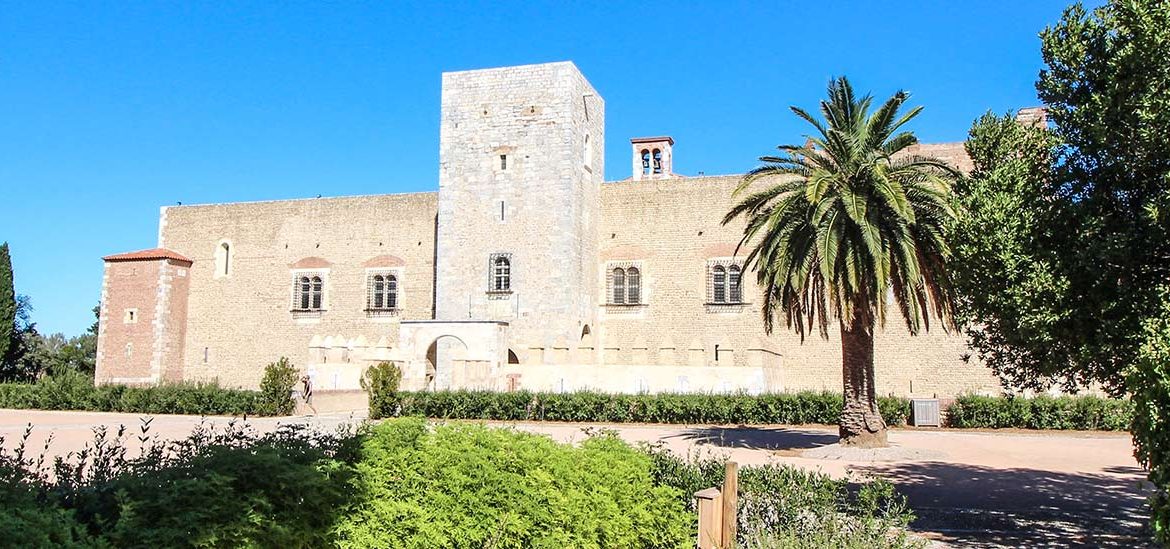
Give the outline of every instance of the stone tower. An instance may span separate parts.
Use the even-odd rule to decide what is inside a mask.
[[[597,236],[604,153],[604,102],[572,62],[555,63],[447,73],[442,76],[438,225],[436,248],[436,318],[440,320],[492,320],[509,322],[509,347],[547,347],[565,342],[575,346],[585,326],[594,326],[598,307]]]
[[[104,257],[105,266],[100,307],[95,379],[96,384],[111,383],[154,385],[162,381],[179,381],[183,379],[183,355],[191,260],[171,250],[157,248]]]

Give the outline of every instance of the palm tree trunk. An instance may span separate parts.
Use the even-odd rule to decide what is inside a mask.
[[[869,323],[858,315],[850,322],[841,321],[842,358],[844,399],[839,428],[840,444],[869,448],[887,446],[887,427],[876,404],[873,330]]]

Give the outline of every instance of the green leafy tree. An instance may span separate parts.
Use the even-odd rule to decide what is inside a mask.
[[[1113,1],[1089,13],[1078,3],[1065,11],[1059,23],[1041,32],[1043,58],[1047,66],[1036,83],[1040,98],[1045,102],[1064,152],[1046,189],[1041,219],[1052,229],[1036,242],[1055,252],[1057,274],[1068,282],[1061,308],[1066,312],[1052,324],[1051,338],[1069,342],[1052,350],[1041,338],[1036,345],[1048,359],[1033,364],[1039,376],[1058,376],[1082,382],[1100,382],[1118,394],[1125,389],[1124,370],[1136,362],[1143,339],[1143,321],[1158,314],[1160,286],[1170,279],[1170,232],[1166,219],[1152,214],[1170,187],[1170,46],[1170,3],[1163,1]]]
[[[1069,282],[1054,270],[1060,259],[1052,247],[1038,245],[1055,237],[1062,228],[1050,226],[1047,195],[1053,178],[1053,162],[1059,153],[1057,142],[1047,129],[1035,124],[1022,124],[1010,115],[998,116],[988,113],[974,123],[965,146],[973,164],[973,170],[955,184],[957,216],[948,228],[947,240],[953,248],[952,275],[957,295],[957,318],[966,328],[972,345],[988,365],[1011,386],[1045,388],[1055,383],[1076,386],[1075,379],[1060,375],[1068,367],[1070,340],[1061,337],[1056,327],[1067,320],[1068,311],[1064,306]],[[1035,364],[1057,364],[1047,369],[1048,374],[1038,375]]]
[[[902,113],[908,94],[900,91],[871,113],[871,96],[857,98],[845,77],[831,81],[827,99],[821,102],[822,121],[796,106],[791,110],[815,129],[805,146],[781,145],[781,155],[761,157],[765,165],[748,173],[735,192],[740,200],[724,218],[726,224],[743,215],[747,221],[742,243],[752,246],[745,263],[755,270],[764,295],[763,312],[766,329],[772,331],[775,316],[783,314],[787,324],[803,336],[815,326],[827,339],[830,319],[837,320],[841,333],[844,400],[840,423],[841,443],[864,446],[885,446],[887,429],[876,402],[874,363],[874,327],[884,325],[892,302],[912,334],[928,327],[932,315],[946,327],[953,327],[953,294],[948,282],[947,263],[950,253],[942,232],[953,216],[951,190],[954,170],[939,160],[908,155],[906,149],[918,141],[904,126],[922,111],[920,106]]]
[[[0,244],[0,366],[10,365],[14,359],[13,352],[16,347],[18,338],[17,327],[17,302],[14,288],[13,273],[9,246],[7,242]]]
[[[1095,382],[1116,394],[1130,393],[1135,405],[1133,432],[1138,457],[1148,468],[1159,493],[1153,498],[1154,532],[1162,543],[1169,544],[1167,503],[1170,427],[1166,412],[1169,399],[1170,354],[1165,349],[1167,316],[1163,290],[1170,278],[1170,55],[1170,3],[1163,0],[1114,0],[1090,12],[1077,3],[1066,10],[1058,23],[1041,32],[1044,68],[1037,83],[1038,94],[1047,106],[1057,146],[1048,167],[1039,158],[1044,147],[1026,138],[1010,143],[994,142],[994,124],[976,123],[970,148],[977,167],[962,202],[994,208],[994,201],[982,201],[974,193],[988,188],[1003,192],[1018,210],[1005,216],[1020,223],[1006,239],[1019,246],[1004,254],[1021,273],[995,273],[977,251],[996,242],[971,239],[957,244],[960,271],[977,270],[957,276],[974,317],[988,322],[974,344],[1010,385],[1039,387],[1060,383],[1071,389]],[[1001,294],[995,299],[980,300],[972,294],[985,290]],[[989,143],[998,150],[981,161],[979,148]],[[1027,170],[1011,164],[1022,158],[1034,161]],[[985,276],[991,290],[968,283]]]

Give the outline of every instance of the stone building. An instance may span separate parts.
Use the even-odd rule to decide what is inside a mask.
[[[631,138],[631,177],[604,183],[605,103],[572,62],[447,73],[442,76],[438,192],[168,207],[161,208],[157,249],[107,256],[102,289],[97,382],[149,384],[170,380],[215,380],[227,386],[257,387],[265,365],[283,356],[314,376],[318,391],[356,391],[364,367],[385,360],[402,367],[404,388],[461,388],[554,390],[595,389],[616,392],[683,392],[840,390],[841,376],[839,336],[801,338],[781,327],[770,336],[763,330],[758,291],[737,250],[743,226],[720,224],[741,175],[684,177],[673,172],[673,138]],[[968,353],[965,338],[936,331],[913,337],[893,321],[876,338],[877,382],[881,394],[940,396],[999,390],[995,376]],[[961,144],[918,146],[963,168],[970,167]]]

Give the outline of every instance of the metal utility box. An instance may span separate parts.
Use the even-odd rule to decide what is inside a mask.
[[[915,426],[930,426],[937,427],[941,426],[941,422],[940,403],[938,399],[911,399],[911,414],[910,423]]]

